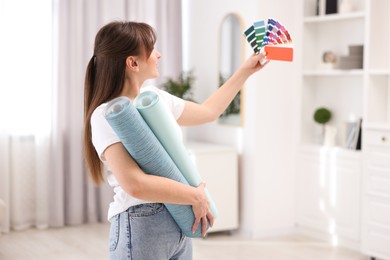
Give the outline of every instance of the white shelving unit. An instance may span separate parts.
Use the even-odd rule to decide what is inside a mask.
[[[369,256],[390,259],[390,165],[390,14],[390,0],[354,0],[354,9],[351,13],[315,16],[316,0],[303,0],[304,14],[303,20],[302,97],[301,122],[298,179],[298,226],[330,237],[336,236],[355,249],[360,249]],[[326,51],[331,51],[338,56],[347,55],[349,45],[361,45],[364,44],[363,69],[343,70],[326,67],[322,64],[322,54]],[[337,147],[325,148],[318,141],[318,127],[313,120],[313,113],[317,107],[328,107],[332,112],[333,119],[328,123],[338,129]],[[363,118],[362,151],[349,150],[341,147],[342,143],[341,135],[343,123],[352,115]],[[351,219],[349,229],[336,219],[340,216],[334,212],[342,212]],[[332,186],[331,181],[322,187],[318,184],[331,179],[332,171],[337,173],[337,178],[342,178]],[[328,201],[331,196],[342,204],[331,206]],[[345,191],[332,195],[328,192],[333,189]],[[334,220],[331,229],[327,220]],[[342,203],[350,200],[350,205]],[[350,197],[347,193],[356,195]]]
[[[362,204],[362,249],[364,253],[370,256],[382,259],[390,259],[390,147],[390,31],[390,1],[384,0],[372,0],[368,2],[367,14],[369,18],[366,24],[368,33],[366,38],[367,52],[365,57],[367,60],[367,74],[365,78],[365,101],[364,114],[365,122],[363,130],[363,156],[364,160],[363,175]]]
[[[318,144],[319,127],[313,120],[313,112],[319,107],[328,107],[332,112],[333,116],[330,125],[336,126],[338,133],[337,145],[341,145],[342,142],[341,137],[342,125],[352,114],[356,117],[363,117],[363,101],[365,68],[360,69],[346,70],[337,69],[337,62],[334,68],[326,65],[322,62],[322,56],[324,52],[331,51],[339,57],[348,54],[348,46],[353,45],[360,45],[364,44],[365,36],[366,12],[364,8],[364,1],[356,0],[355,11],[343,14],[332,14],[320,16],[315,15],[316,6],[315,5],[316,1],[310,0],[304,0],[303,37],[303,54],[302,97],[303,105],[302,109],[301,140],[302,144]]]

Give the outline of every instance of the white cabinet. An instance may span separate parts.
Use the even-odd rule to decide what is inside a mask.
[[[227,146],[204,143],[191,142],[186,144],[186,146],[192,154],[199,172],[202,178],[206,182],[206,186],[210,193],[215,203],[219,213],[219,215],[215,222],[214,227],[208,232],[225,231],[230,231],[238,228],[238,166],[238,155],[234,148]]]
[[[315,232],[322,238],[330,240],[349,247],[357,247],[360,240],[360,214],[361,174],[362,170],[361,153],[340,148],[333,148],[309,146],[303,146],[300,152],[298,176],[297,177],[297,222],[298,228],[304,231],[310,230]]]
[[[362,244],[363,252],[371,256],[378,257],[382,259],[390,259],[390,128],[388,129],[367,129],[364,143],[365,147],[364,152],[364,162],[363,195]]]

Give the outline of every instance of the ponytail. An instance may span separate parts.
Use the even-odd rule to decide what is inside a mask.
[[[104,180],[102,172],[102,164],[96,151],[92,143],[92,137],[90,120],[93,112],[96,107],[91,106],[93,94],[93,90],[95,77],[95,71],[96,57],[94,54],[87,65],[85,80],[84,89],[84,157],[87,164],[88,172],[94,183],[98,185],[102,183]]]

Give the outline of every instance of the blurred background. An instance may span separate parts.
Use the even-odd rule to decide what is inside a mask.
[[[158,34],[156,47],[162,55],[159,64],[160,78],[147,83],[201,103],[226,80],[253,51],[243,34],[255,21],[273,19],[285,26],[293,39],[294,62],[271,61],[265,69],[251,77],[224,115],[215,122],[197,127],[183,127],[184,141],[221,212],[220,218],[209,234],[222,234],[218,241],[238,236],[247,242],[289,236],[303,236],[320,241],[324,246],[345,248],[354,252],[350,259],[365,259],[368,255],[390,260],[390,144],[390,92],[389,88],[390,66],[390,3],[385,0],[273,0],[222,0],[211,1],[201,0],[0,0],[0,235],[0,244],[7,245],[14,232],[28,234],[33,230],[45,231],[97,225],[101,236],[108,226],[106,216],[114,191],[106,184],[97,187],[89,180],[84,163],[82,145],[84,78],[86,66],[93,54],[94,37],[101,26],[113,20],[130,20],[146,22],[153,26]],[[296,259],[285,256],[279,259]]]

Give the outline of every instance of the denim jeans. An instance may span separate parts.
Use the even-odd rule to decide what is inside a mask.
[[[191,238],[186,237],[181,231],[163,204],[157,203],[148,203],[130,207],[128,210],[111,218],[111,223],[109,239],[110,255],[111,260],[188,260],[192,259],[192,243]]]

